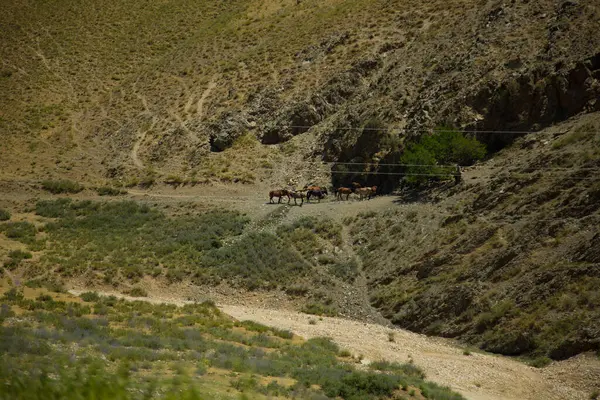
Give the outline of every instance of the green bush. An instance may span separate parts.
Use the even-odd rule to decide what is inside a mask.
[[[50,192],[54,194],[68,193],[72,193],[72,194],[81,192],[85,187],[76,182],[64,179],[65,180],[46,180],[42,182],[42,189]]]
[[[15,250],[10,252],[9,251],[8,257],[9,255],[9,260],[4,263],[4,267],[10,270],[12,270],[19,266],[22,260],[26,259],[30,259],[32,258],[32,254],[28,252],[20,250]]]
[[[10,258],[17,260],[31,259],[33,255],[29,252],[20,250],[14,250],[8,253]]]
[[[168,277],[182,278],[203,276],[207,269],[201,262],[205,252],[221,247],[223,238],[240,234],[248,219],[239,213],[215,211],[193,216],[169,218],[160,212],[145,205],[129,201],[105,202],[59,200],[38,202],[35,209],[39,215],[58,218],[55,222],[47,224],[45,229],[53,246],[48,249],[40,261],[43,266],[58,266],[61,273],[66,276],[75,276],[83,272],[85,264],[103,274],[108,283],[119,276],[136,281],[146,274],[156,276],[164,271]]]
[[[465,137],[463,133],[455,131],[451,129],[442,129],[431,135],[424,136],[418,141],[409,145],[404,151],[400,159],[401,164],[413,165],[405,168],[406,177],[407,182],[419,182],[430,180],[441,179],[445,177],[450,177],[456,173],[455,167],[446,167],[442,165],[470,165],[476,161],[485,157],[486,153],[485,145],[474,138]]]
[[[147,297],[148,295],[147,291],[144,289],[139,287],[135,287],[131,289],[128,294],[133,297]]]
[[[81,299],[86,302],[97,302],[100,300],[100,296],[95,292],[85,292],[80,295],[80,297]]]
[[[120,195],[127,194],[127,191],[120,189],[110,187],[102,186],[104,187],[100,187],[96,188],[96,192],[101,196],[116,196]]]
[[[0,232],[2,232],[9,238],[17,240],[24,243],[30,244],[35,240],[36,230],[35,226],[28,222],[8,222],[0,225]]]
[[[202,265],[209,270],[208,274],[228,279],[251,290],[285,283],[290,279],[308,270],[310,266],[295,252],[289,246],[285,241],[268,232],[251,232],[230,246],[208,250],[202,258]]]
[[[105,399],[196,399],[194,387],[210,388],[211,376],[204,376],[210,367],[227,370],[233,379],[230,384],[249,398],[257,398],[257,393],[287,396],[293,393],[303,398],[338,397],[348,399],[387,399],[408,381],[413,386],[427,385],[412,368],[389,364],[379,369],[384,372],[361,371],[337,359],[342,353],[337,345],[327,338],[314,338],[300,344],[293,342],[291,332],[275,330],[253,322],[234,323],[210,303],[188,304],[183,307],[137,301],[126,301],[111,297],[99,297],[94,293],[82,294],[82,298],[96,301],[93,317],[89,317],[91,306],[74,302],[56,301],[48,294],[41,295],[35,300],[24,299],[20,291],[12,288],[2,299],[0,321],[14,316],[10,308],[16,305],[22,309],[22,315],[8,327],[0,326],[0,399],[86,398]],[[286,377],[296,380],[297,384],[287,387],[274,383],[264,386],[259,383],[268,377]],[[448,396],[451,392],[441,387],[440,393]],[[244,326],[247,330],[236,330],[233,326]],[[281,338],[270,337],[269,330]],[[278,349],[266,352],[264,347]]]
[[[307,314],[327,316],[331,316],[332,317],[338,315],[337,310],[333,306],[325,305],[321,303],[315,302],[310,302],[302,307],[301,311]]]
[[[6,221],[10,219],[11,217],[10,211],[3,209],[0,208],[0,221]]]
[[[542,368],[550,364],[553,361],[548,357],[544,356],[540,356],[529,361],[529,365],[530,365],[536,368]]]
[[[345,281],[349,282],[353,282],[357,276],[359,272],[359,266],[356,258],[349,259],[335,262],[334,264],[329,266],[329,270],[331,274]]]
[[[368,366],[372,369],[380,371],[392,372],[401,374],[406,376],[415,377],[421,379],[425,378],[424,372],[419,368],[413,364],[407,363],[402,364],[395,362],[377,361],[372,363]]]

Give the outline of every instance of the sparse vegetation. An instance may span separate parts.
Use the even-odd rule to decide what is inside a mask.
[[[59,265],[59,272],[67,277],[82,273],[82,268],[89,263],[109,281],[115,280],[119,277],[135,281],[145,274],[152,275],[165,273],[166,277],[201,275],[203,264],[198,264],[198,258],[209,257],[205,253],[210,250],[221,247],[223,238],[232,235],[239,235],[247,221],[245,217],[233,212],[211,212],[191,217],[171,219],[161,213],[146,206],[130,202],[98,203],[84,201],[79,203],[61,199],[60,200],[39,202],[36,207],[36,211],[39,215],[58,218],[56,222],[48,224],[45,229],[53,245],[39,261],[44,265]]]
[[[326,305],[318,302],[309,302],[302,307],[301,311],[307,314],[310,314],[322,316],[328,316],[332,317],[338,315],[337,311],[334,307],[330,305]]]
[[[12,239],[28,244],[32,244],[35,240],[36,233],[36,229],[34,225],[28,222],[21,221],[23,222],[8,222],[0,225],[0,232],[3,232],[8,238]]]
[[[133,287],[128,293],[130,296],[135,297],[147,297],[148,295],[147,291],[145,289],[138,287]]]
[[[542,368],[550,364],[553,361],[548,357],[544,356],[540,356],[530,361],[529,364],[534,367],[538,368]]]
[[[0,221],[6,221],[10,219],[11,217],[11,215],[9,211],[4,209],[0,208]]]
[[[83,185],[73,181],[63,179],[61,180],[48,180],[42,181],[41,185],[43,189],[51,193],[56,194],[68,193],[73,194],[81,192],[84,188]]]
[[[354,367],[339,360],[342,353],[336,345],[327,339],[317,338],[304,342],[292,341],[293,334],[275,330],[253,322],[234,323],[210,303],[190,304],[181,307],[120,300],[113,297],[101,297],[92,292],[81,294],[86,303],[77,303],[74,298],[59,301],[43,291],[30,299],[14,288],[4,293],[0,321],[11,315],[11,308],[18,307],[25,313],[9,327],[0,325],[0,349],[3,355],[0,370],[0,399],[28,399],[54,396],[58,398],[135,399],[198,399],[219,392],[230,392],[235,399],[239,394],[258,399],[262,395],[271,396],[311,398],[315,396],[340,397],[351,399],[386,399],[406,380],[421,385],[430,385],[414,374],[415,369],[387,369],[386,373],[357,371]]]
[[[112,187],[104,186],[102,186],[95,189],[99,196],[115,196],[127,194],[127,191],[125,190]]]
[[[9,260],[4,263],[4,267],[10,270],[12,270],[19,266],[22,260],[28,259],[32,259],[32,254],[29,252],[24,251],[20,250],[15,250],[8,253]]]

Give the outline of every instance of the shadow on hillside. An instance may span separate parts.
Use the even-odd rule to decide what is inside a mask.
[[[392,201],[396,204],[423,203],[436,203],[446,198],[455,194],[461,190],[462,184],[456,184],[453,182],[446,182],[442,183],[431,183],[426,185],[414,186],[407,186],[399,189],[392,194],[397,197]]]

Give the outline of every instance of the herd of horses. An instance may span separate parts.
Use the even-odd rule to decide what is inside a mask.
[[[278,197],[278,203],[280,203],[284,197],[288,197],[288,205],[292,199],[294,199],[294,204],[298,206],[297,199],[301,200],[300,207],[304,202],[305,197],[308,203],[311,198],[315,198],[319,201],[327,196],[328,194],[327,188],[322,186],[306,186],[301,190],[295,190],[283,189],[273,190],[269,192],[269,202],[274,203],[273,199]],[[333,190],[337,200],[343,200],[343,196],[345,195],[345,200],[349,200],[350,195],[354,193],[358,196],[360,200],[370,199],[377,194],[377,186],[365,187],[356,182],[352,182],[351,187],[341,187]]]

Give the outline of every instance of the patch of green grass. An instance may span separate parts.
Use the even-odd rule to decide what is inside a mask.
[[[332,220],[327,218],[307,217],[302,217],[288,225],[280,226],[277,231],[280,234],[291,234],[298,229],[303,228],[312,232],[322,238],[329,241],[336,246],[340,246],[342,243],[341,225]]]
[[[354,258],[349,258],[351,259],[337,261],[333,264],[329,266],[329,270],[331,274],[345,281],[349,282],[353,282],[357,276],[359,272],[359,266],[357,260]]]
[[[95,292],[85,292],[80,295],[80,298],[86,302],[97,302],[100,300],[100,296]]]
[[[584,126],[572,132],[567,133],[552,143],[552,148],[556,150],[560,149],[573,144],[579,142],[591,139],[594,135],[595,129],[590,129]]]
[[[8,238],[13,239],[19,241],[23,243],[30,244],[34,242],[36,234],[36,229],[34,225],[28,222],[7,222],[9,223],[0,224],[0,232],[3,232]]]
[[[128,293],[130,296],[135,297],[147,297],[148,295],[147,291],[145,289],[138,287],[133,287]]]
[[[330,305],[326,305],[318,302],[309,302],[302,307],[301,311],[308,314],[333,317],[338,315],[336,308]]]
[[[309,270],[310,266],[295,252],[291,250],[285,241],[272,234],[265,232],[251,232],[232,245],[208,251],[202,259],[202,265],[207,268],[210,276],[227,279],[232,283],[244,286],[250,289],[268,288],[278,284],[284,284],[295,277]]]
[[[4,263],[4,267],[10,270],[12,270],[16,268],[21,262],[23,260],[32,258],[32,254],[30,252],[19,250],[15,250],[10,252],[9,251],[8,257],[9,255],[9,260],[8,260]]]
[[[4,209],[0,208],[0,221],[6,221],[10,219],[11,217],[11,215],[9,211]]]
[[[59,279],[53,278],[40,278],[36,279],[30,280],[25,283],[26,286],[32,288],[45,288],[51,292],[62,293],[66,292],[66,289],[63,283]]]
[[[122,189],[115,188],[111,187],[103,186],[95,189],[99,196],[115,196],[127,194],[127,191]]]
[[[222,241],[225,237],[239,235],[248,219],[237,213],[214,211],[190,217],[171,218],[145,205],[127,201],[107,203],[87,202],[74,202],[67,199],[38,202],[35,210],[39,215],[57,218],[55,222],[47,224],[45,230],[52,245],[41,259],[42,265],[58,265],[60,273],[67,276],[74,276],[90,268],[104,274],[109,282],[119,277],[136,280],[146,274],[155,276],[164,272],[174,274],[180,273],[182,277],[202,274],[204,252],[222,247]]]
[[[70,193],[73,194],[81,192],[84,188],[84,186],[76,182],[64,179],[62,180],[46,180],[41,182],[41,188],[54,194]]]
[[[528,364],[536,368],[542,368],[550,364],[553,361],[548,357],[544,356],[540,356],[529,361]]]

